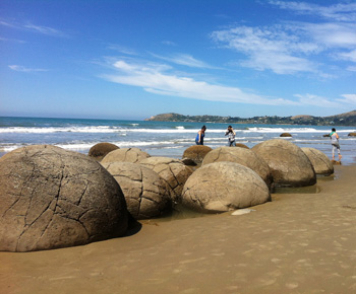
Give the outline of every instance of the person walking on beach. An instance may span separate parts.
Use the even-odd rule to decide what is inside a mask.
[[[206,127],[204,124],[201,129],[201,130],[198,131],[195,141],[197,145],[204,145],[204,139],[205,135]]]
[[[236,146],[235,139],[236,134],[231,125],[229,125],[227,130],[225,134],[225,136],[228,136],[228,141],[229,147],[234,146]]]
[[[337,149],[339,160],[341,160],[342,156],[340,151],[339,136],[336,132],[336,129],[334,128],[332,128],[332,133],[331,131],[330,136],[332,147],[332,160],[334,160],[335,156],[335,149]]]

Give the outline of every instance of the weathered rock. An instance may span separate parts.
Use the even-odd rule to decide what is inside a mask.
[[[332,161],[330,162],[334,165],[342,165],[341,161],[330,160]]]
[[[267,163],[254,152],[250,149],[240,148],[220,147],[209,152],[205,157],[203,161],[202,166],[211,163],[216,162],[220,162],[225,161],[238,163],[251,169],[257,173],[265,182],[270,189],[273,179],[272,174],[270,169]]]
[[[166,157],[150,157],[139,162],[140,164],[145,166],[153,170],[159,174],[169,185],[171,189],[172,193],[171,198],[174,203],[181,203],[181,193],[184,185],[187,180],[193,172],[193,170],[187,166],[177,159],[170,158]]]
[[[247,149],[251,149],[249,147],[241,143],[236,143],[236,147],[244,148]]]
[[[119,184],[122,190],[126,200],[128,210],[135,219],[145,219],[160,216],[171,209],[171,203],[170,194],[172,193],[167,183],[154,171],[142,165],[129,162],[109,162],[103,163],[102,164],[114,177]]]
[[[356,132],[352,132],[347,135],[350,136],[355,137],[356,136]]]
[[[124,197],[119,186],[112,176],[96,161],[85,155],[49,145],[38,145],[21,148],[13,151],[0,158],[0,250],[7,251],[31,251],[73,246],[123,235],[126,231],[127,227],[128,214]]]
[[[192,159],[188,158],[184,158],[180,160],[182,161],[181,162],[186,165],[189,166],[196,166],[197,164]]]
[[[183,154],[183,158],[188,158],[193,160],[196,164],[200,165],[202,162],[206,154],[212,150],[213,149],[209,147],[204,145],[195,145],[186,149]]]
[[[244,208],[264,203],[270,200],[269,189],[261,177],[252,170],[240,164],[231,162],[217,162],[205,165],[192,174],[187,181],[183,189],[182,195],[183,201],[183,205],[195,210],[207,213],[231,211],[240,208]]]
[[[314,148],[311,148],[303,147],[302,150],[307,156],[312,164],[316,173],[316,174],[325,175],[329,175],[333,173],[334,172],[334,168],[332,163],[330,159],[321,151]]]
[[[109,143],[99,143],[91,147],[88,153],[89,156],[94,158],[99,161],[108,154],[108,153],[117,149],[119,149],[119,147],[113,144]]]
[[[281,136],[279,137],[291,137],[293,136],[289,133],[283,133],[279,135]]]
[[[310,161],[303,151],[296,145],[286,140],[280,139],[275,139],[266,141],[254,146],[252,149],[258,156],[264,159],[271,169],[274,183],[278,186],[283,187],[295,187],[312,185],[316,183],[316,174]]]
[[[136,163],[146,158],[150,157],[151,156],[147,153],[143,151],[138,148],[122,148],[113,151],[108,154],[102,159],[102,163],[109,162],[127,162]]]

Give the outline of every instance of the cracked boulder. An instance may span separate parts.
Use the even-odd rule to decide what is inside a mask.
[[[174,203],[181,203],[181,193],[184,185],[187,180],[193,172],[193,170],[182,162],[180,160],[166,157],[151,157],[138,162],[142,165],[146,166],[154,171],[169,184],[172,192],[171,198]]]
[[[270,168],[269,167],[266,162],[250,149],[240,148],[220,147],[213,150],[206,155],[204,159],[202,164],[203,166],[210,163],[216,162],[220,162],[225,161],[238,163],[247,167],[255,171],[265,182],[270,189],[273,180]]]
[[[216,162],[204,165],[193,173],[187,181],[183,189],[182,195],[183,201],[183,205],[194,210],[207,213],[225,212],[242,208],[246,208],[264,203],[271,200],[269,189],[266,184],[259,175],[249,168],[234,162]]]
[[[313,166],[316,173],[316,174],[325,175],[329,175],[333,173],[334,172],[334,168],[332,163],[330,159],[328,158],[326,154],[319,150],[314,148],[311,148],[303,147],[302,150],[307,156],[311,162]]]
[[[160,216],[167,212],[171,209],[170,189],[167,183],[154,171],[142,165],[128,162],[102,162],[102,164],[116,180],[119,184],[126,200],[128,210],[135,219],[146,219]]]
[[[119,147],[113,144],[104,142],[102,143],[98,143],[91,147],[88,153],[89,156],[99,161],[103,159],[108,153],[117,149],[119,149]]]
[[[183,154],[183,158],[188,158],[194,161],[197,165],[201,165],[202,162],[207,153],[208,153],[213,149],[209,147],[204,145],[193,145],[186,149]]]
[[[115,180],[99,163],[85,155],[49,145],[35,145],[14,150],[0,158],[0,251],[31,251],[73,246],[124,235],[127,228],[128,214],[124,197],[120,188]]]
[[[299,147],[292,143],[283,139],[272,139],[253,146],[252,150],[268,164],[271,170],[275,185],[281,187],[296,187],[314,185],[316,182],[316,175],[313,167],[310,161],[303,151]]]
[[[101,162],[103,163],[110,162],[127,162],[136,163],[146,158],[150,157],[151,156],[147,153],[143,151],[138,148],[121,148],[111,152],[104,157]]]

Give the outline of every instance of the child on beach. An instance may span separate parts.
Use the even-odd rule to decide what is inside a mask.
[[[205,135],[206,127],[204,124],[201,129],[201,130],[198,131],[195,141],[196,143],[196,145],[204,145],[204,139]]]
[[[225,135],[226,137],[228,134],[229,138],[228,136],[228,141],[229,147],[234,146],[236,146],[235,139],[236,134],[231,125],[229,125],[227,131],[226,131]]]
[[[334,160],[335,156],[335,149],[337,149],[339,160],[341,160],[342,156],[340,151],[339,136],[336,132],[336,129],[334,128],[332,128],[332,133],[331,131],[330,136],[332,147],[332,160]]]

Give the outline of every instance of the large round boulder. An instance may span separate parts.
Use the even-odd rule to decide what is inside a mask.
[[[193,170],[180,161],[181,160],[165,157],[151,157],[143,160],[138,163],[145,166],[153,170],[158,173],[160,177],[164,179],[169,185],[172,192],[173,192],[171,196],[173,203],[177,203],[181,202],[181,193],[184,185],[187,180],[193,172]]]
[[[143,151],[138,148],[122,148],[113,151],[108,154],[102,159],[102,163],[109,162],[127,162],[136,163],[146,158],[150,157],[151,156],[147,153]]]
[[[128,214],[124,197],[119,186],[113,177],[96,161],[83,154],[65,150],[58,147],[46,145],[35,145],[14,150],[0,158],[0,250],[7,251],[31,251],[73,246],[124,235],[127,228]]]
[[[242,143],[236,143],[235,147],[243,148],[247,149],[251,149],[249,147]]]
[[[102,143],[98,143],[91,147],[88,153],[89,156],[99,161],[108,154],[108,153],[117,149],[119,149],[119,147],[113,144],[104,142]]]
[[[259,175],[252,170],[240,164],[231,162],[216,162],[210,164],[204,165],[192,174],[187,181],[182,192],[183,205],[192,209],[206,213],[223,212],[253,206],[267,202],[271,199],[268,187]]]
[[[142,165],[128,162],[107,162],[101,164],[106,168],[119,184],[122,190],[126,200],[128,210],[135,219],[144,219],[158,217],[167,212],[171,209],[170,189],[167,183],[154,171]]]
[[[316,173],[316,174],[325,175],[329,175],[333,173],[334,172],[334,168],[332,163],[330,159],[321,151],[314,148],[311,148],[303,147],[302,150],[307,156],[311,162],[313,166]]]
[[[267,163],[254,152],[250,149],[240,148],[220,147],[213,150],[206,155],[203,161],[202,165],[204,165],[215,162],[220,162],[225,161],[238,163],[247,167],[255,171],[265,182],[270,189],[273,180],[271,171]]]
[[[355,137],[356,137],[356,132],[352,132],[348,134],[348,136]]]
[[[280,139],[272,139],[253,146],[252,150],[268,164],[272,172],[273,181],[277,186],[284,187],[295,187],[312,185],[316,183],[316,175],[313,167],[310,161],[303,151],[296,145],[286,140]]]
[[[191,146],[185,150],[183,154],[183,158],[188,158],[193,160],[196,164],[200,165],[202,162],[207,153],[208,153],[213,149],[209,147],[204,145],[193,145],[195,146]]]

